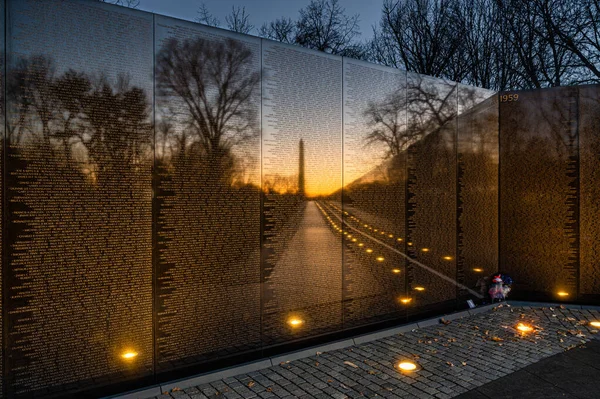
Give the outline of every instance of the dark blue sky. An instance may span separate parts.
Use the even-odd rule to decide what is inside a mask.
[[[311,0],[192,0],[140,0],[140,9],[187,20],[193,20],[201,3],[204,2],[213,15],[219,19],[224,27],[225,23],[225,16],[230,12],[233,5],[240,6],[245,6],[253,25],[260,27],[264,22],[268,22],[282,16],[290,17],[296,19],[298,15],[298,10],[308,5]],[[342,7],[346,9],[346,15],[360,14],[360,21],[361,39],[372,37],[371,25],[377,24],[380,18],[383,0],[339,0]]]

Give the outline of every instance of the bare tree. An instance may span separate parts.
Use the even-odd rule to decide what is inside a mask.
[[[220,27],[220,22],[217,18],[212,15],[204,3],[202,3],[199,8],[197,12],[197,16],[195,19],[196,22],[201,23],[205,25],[216,27]]]
[[[232,31],[241,33],[248,34],[254,29],[254,25],[249,22],[249,14],[246,13],[245,7],[240,7],[232,6],[232,10],[230,14],[225,17],[228,29]]]
[[[252,68],[253,56],[252,51],[239,42],[231,39],[217,42],[209,41],[203,38],[180,40],[173,38],[164,44],[157,56],[156,66],[157,70],[156,79],[160,95],[167,98],[181,101],[189,118],[190,128],[202,152],[211,166],[221,175],[227,172],[225,163],[231,160],[231,148],[257,136],[256,121],[257,115],[255,106],[251,100],[257,89],[261,74]]]
[[[558,86],[568,82],[569,75],[572,71],[572,54],[559,44],[548,23],[540,12],[536,1],[526,2],[519,0],[496,0],[499,7],[499,11],[503,16],[502,23],[506,24],[507,29],[502,31],[504,40],[510,44],[510,49],[517,57],[520,67],[515,71],[520,75],[520,87],[538,88],[549,86]]]
[[[102,2],[103,2],[122,6],[132,8],[138,8],[140,4],[140,0],[98,0]]]
[[[359,51],[353,43],[354,38],[359,34],[358,25],[359,19],[359,15],[347,16],[344,9],[340,5],[339,0],[311,0],[310,4],[305,8],[300,10],[300,16],[296,26],[297,31],[295,41],[299,45],[309,48],[334,54],[342,55],[346,55],[350,52],[355,53]]]
[[[264,23],[259,30],[259,36],[269,39],[285,43],[296,43],[297,30],[296,23],[292,19],[288,18],[281,18],[268,23]]]
[[[398,67],[411,71],[436,77],[444,77],[457,81],[463,80],[466,70],[463,58],[460,54],[463,29],[456,23],[455,6],[456,0],[385,0],[382,10],[382,16],[379,29],[375,29],[374,43],[371,44],[371,51],[375,52],[374,56],[375,60],[391,66]]]
[[[600,0],[572,0],[568,1],[546,0],[532,0],[536,12],[542,18],[550,38],[555,38],[559,45],[573,54],[576,60],[579,74],[575,79],[576,83],[597,82],[600,78]]]

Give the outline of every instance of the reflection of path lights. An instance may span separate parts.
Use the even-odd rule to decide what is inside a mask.
[[[415,363],[411,361],[405,360],[399,362],[396,366],[401,372],[409,373],[418,371],[421,369],[420,366]]]
[[[347,224],[341,217],[334,213],[333,216],[340,220],[342,224],[347,226],[351,230],[364,236],[369,239],[399,255],[411,263],[423,269],[454,285],[471,293],[474,297],[482,299],[483,295],[479,292],[474,290],[452,278],[427,265],[420,262],[396,248],[391,246],[380,240]],[[330,204],[329,206],[334,206]]]
[[[519,323],[516,328],[518,330],[523,333],[525,333],[533,331],[533,328],[529,326],[522,323]]]
[[[557,295],[561,297],[565,297],[569,296],[569,293],[562,291],[558,292]]]
[[[600,328],[600,321],[593,321],[589,323],[590,325],[591,326],[596,328]]]
[[[416,286],[415,288],[414,286],[414,290],[419,291],[424,291],[425,289],[425,288],[420,286]]]
[[[120,356],[125,360],[132,360],[138,356],[138,353],[134,351],[129,351],[129,350],[125,352]]]
[[[399,269],[392,269],[392,272],[396,274],[402,273],[401,272],[401,270]]]
[[[288,324],[289,325],[294,328],[297,328],[304,324],[304,320],[301,319],[297,317],[291,316],[293,317],[289,318],[287,322]]]
[[[380,256],[381,257],[377,257],[376,260],[380,262],[383,262],[384,261],[384,257]]]

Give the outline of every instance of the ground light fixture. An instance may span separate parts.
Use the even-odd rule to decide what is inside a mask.
[[[400,302],[405,305],[408,305],[412,300],[412,298],[406,297],[402,297],[404,298],[400,298]]]
[[[401,270],[399,269],[392,269],[392,272],[396,274],[402,273],[401,272]]]
[[[475,269],[471,269],[475,272],[480,273],[484,271],[483,269],[479,268],[473,268]]]
[[[421,368],[418,364],[410,360],[401,360],[396,364],[396,368],[400,371],[404,373],[410,373],[419,371]]]
[[[382,262],[384,261],[384,257],[380,256],[376,258],[377,261]]]
[[[425,288],[421,286],[417,286],[413,288],[415,289],[413,290],[420,291],[425,291]]]
[[[591,326],[596,328],[600,328],[600,321],[593,321],[589,323],[590,325]]]
[[[519,331],[523,333],[527,333],[533,331],[533,327],[527,325],[522,323],[519,323],[516,328]]]
[[[561,291],[557,292],[557,295],[561,297],[565,297],[569,296],[569,293],[564,291]]]

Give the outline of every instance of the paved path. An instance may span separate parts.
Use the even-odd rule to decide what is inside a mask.
[[[185,399],[224,398],[359,398],[363,397],[406,398],[450,398],[478,388],[548,357],[574,349],[598,337],[597,330],[587,324],[592,320],[600,320],[600,312],[595,310],[515,307],[503,306],[487,312],[456,320],[447,325],[438,324],[366,343],[301,359],[262,370],[191,388],[167,392],[156,399],[179,398]],[[422,365],[422,370],[411,375],[399,373],[394,367],[400,359],[410,358]],[[520,322],[534,326],[536,331],[523,335],[514,328]]]
[[[600,395],[600,341],[594,339],[582,348],[578,348],[555,355],[473,390],[461,395],[456,399],[490,399],[513,398],[541,398],[550,399],[554,398],[577,399],[597,399]]]

